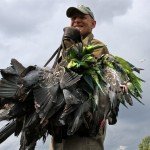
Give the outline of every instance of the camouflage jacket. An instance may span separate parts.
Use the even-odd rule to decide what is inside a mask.
[[[83,46],[94,45],[98,45],[103,46],[105,47],[99,48],[94,50],[93,54],[95,57],[96,58],[100,58],[102,54],[108,54],[109,52],[105,44],[100,41],[96,39],[94,39],[94,37],[92,33],[91,33],[87,36],[85,37],[87,38],[82,39]],[[62,60],[64,61],[63,57],[64,59],[65,56],[65,52],[66,54],[65,50],[64,52],[62,48],[60,55],[61,57],[62,55]],[[66,47],[66,50],[73,44],[69,43],[71,42],[65,41],[65,46],[68,47],[67,49]]]
[[[93,52],[93,55],[97,58],[98,58],[103,54],[108,54],[109,52],[105,44],[100,41],[96,39],[94,39],[94,37],[92,33],[90,33],[86,38],[82,39],[83,45],[86,46],[92,44],[92,45],[96,45],[101,44],[99,45],[104,45],[104,47],[97,49]]]

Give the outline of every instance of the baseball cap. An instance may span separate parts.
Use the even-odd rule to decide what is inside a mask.
[[[83,5],[79,5],[76,7],[69,7],[66,12],[67,17],[71,18],[75,12],[79,12],[84,14],[89,15],[94,19],[94,15],[90,8]]]

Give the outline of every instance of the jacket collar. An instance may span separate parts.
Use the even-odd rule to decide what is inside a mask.
[[[91,44],[91,40],[92,41],[94,37],[92,33],[91,33],[83,39],[82,40],[84,46]]]

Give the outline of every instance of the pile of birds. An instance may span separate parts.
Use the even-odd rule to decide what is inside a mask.
[[[6,120],[10,122],[0,129],[0,143],[4,142],[9,136],[13,134],[17,136],[21,133],[20,146],[20,150],[34,150],[37,141],[43,137],[44,142],[48,134],[53,135],[55,142],[60,142],[69,136],[76,134],[84,136],[95,136],[98,134],[99,128],[104,120],[108,119],[109,124],[115,124],[117,121],[116,116],[117,118],[120,103],[127,107],[126,103],[133,105],[132,97],[133,97],[140,102],[142,90],[141,85],[142,80],[133,73],[134,70],[139,73],[141,69],[137,68],[125,60],[119,57],[110,54],[102,55],[99,59],[95,59],[92,53],[95,49],[102,47],[102,45],[95,45],[97,46],[90,45],[84,48],[80,40],[75,40],[81,36],[76,32],[77,36],[72,38],[73,31],[69,27],[69,33],[65,34],[63,40],[67,40],[71,38],[70,42],[75,41],[75,43],[65,51],[64,65],[57,64],[55,68],[47,69],[46,67],[30,66],[26,68],[19,62],[15,59],[11,59],[11,66],[0,70],[2,77],[0,81],[0,107],[1,111],[0,116],[0,121]],[[121,90],[120,85],[125,84],[128,86],[128,92]],[[101,103],[105,103],[104,108],[99,107]],[[101,95],[97,100],[96,95]],[[64,42],[62,45],[64,49]]]

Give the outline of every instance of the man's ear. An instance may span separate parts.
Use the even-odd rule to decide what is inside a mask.
[[[95,28],[96,24],[96,21],[94,19],[92,22],[92,29]]]

